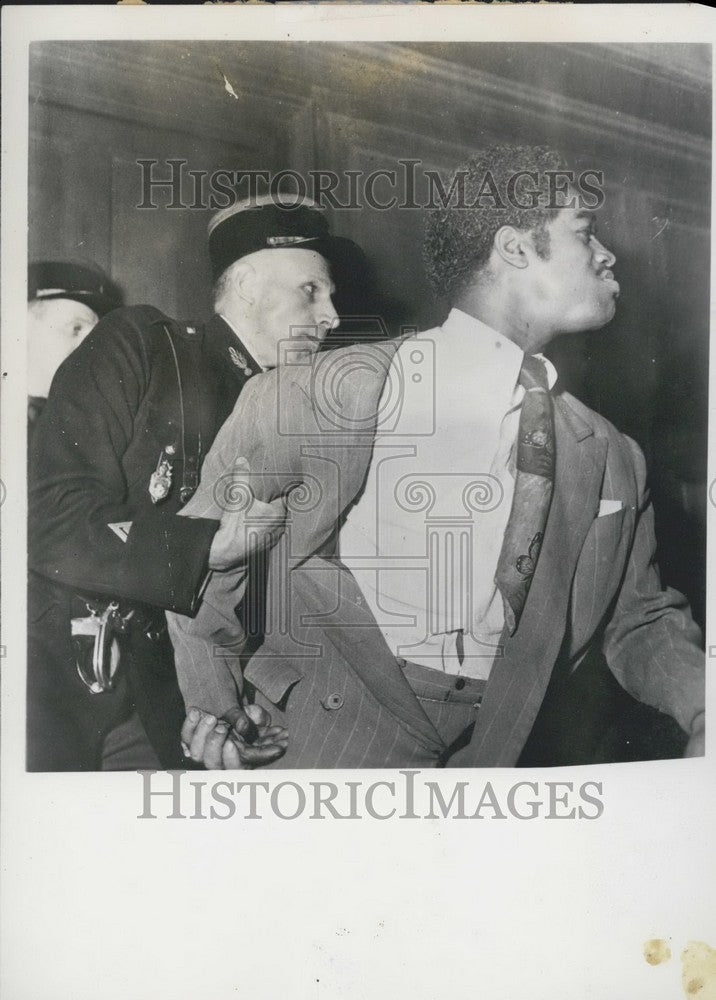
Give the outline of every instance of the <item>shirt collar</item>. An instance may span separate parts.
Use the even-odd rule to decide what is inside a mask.
[[[518,345],[479,319],[468,314],[457,308],[453,308],[442,326],[442,330],[454,343],[457,357],[463,371],[468,368],[481,372],[483,379],[496,378],[501,382],[509,383],[510,392],[514,391],[525,354]],[[557,382],[558,374],[552,362],[542,354],[536,354],[546,367],[549,388],[552,389]]]

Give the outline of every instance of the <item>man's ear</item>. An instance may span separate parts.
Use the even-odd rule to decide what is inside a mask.
[[[255,268],[248,260],[240,260],[235,264],[231,279],[232,289],[238,298],[251,305],[255,303],[257,295],[258,276]]]
[[[495,235],[493,245],[493,252],[509,265],[519,268],[524,268],[528,266],[530,257],[530,250],[534,250],[529,240],[529,234],[510,226],[502,226]]]

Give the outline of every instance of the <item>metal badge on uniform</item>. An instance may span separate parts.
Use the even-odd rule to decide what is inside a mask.
[[[173,455],[175,451],[174,447],[170,445],[161,452],[156,469],[151,475],[148,490],[153,503],[156,504],[164,500],[169,494],[171,488],[173,468],[168,456]]]
[[[243,373],[247,376],[253,375],[253,370],[248,365],[248,360],[245,355],[239,352],[232,346],[229,347],[229,352],[232,363],[237,367],[242,369]]]

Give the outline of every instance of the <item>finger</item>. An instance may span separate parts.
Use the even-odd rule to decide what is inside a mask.
[[[229,732],[229,736],[236,746],[242,755],[247,748],[259,746],[263,747],[280,744],[286,746],[288,742],[288,732],[276,726],[277,732],[267,736],[258,736],[255,740],[249,741],[238,735],[232,730]]]
[[[251,743],[255,743],[259,740],[263,740],[270,739],[275,740],[288,739],[289,733],[284,727],[275,726],[265,730],[259,730],[258,734],[255,740],[252,740]]]
[[[276,517],[285,518],[287,511],[287,499],[282,495],[267,502],[265,505]]]
[[[203,761],[205,743],[207,737],[215,725],[217,720],[213,715],[202,713],[202,716],[189,742],[189,754],[193,760],[199,762]]]
[[[263,737],[268,736],[273,737],[288,736],[288,730],[281,726],[275,725],[276,726],[264,727],[260,727],[258,730],[258,737]]]
[[[287,740],[279,742],[271,741],[266,746],[257,746],[253,744],[249,744],[230,733],[230,740],[233,744],[239,759],[241,767],[249,768],[261,765],[276,759],[284,754],[287,746]]]
[[[275,546],[285,532],[285,524],[280,525],[262,526],[261,529],[256,531],[247,552],[254,553],[268,550]]]
[[[251,742],[256,736],[258,731],[256,725],[247,713],[240,710],[234,713],[234,717],[231,721],[231,727],[234,733],[243,739]]]
[[[190,707],[181,730],[181,738],[182,744],[187,750],[200,719],[203,714],[197,707]]]
[[[288,737],[271,737],[263,739],[259,738],[249,745],[262,748],[267,746],[278,745],[286,746],[288,743]]]
[[[268,503],[254,498],[249,509],[248,514],[263,526],[264,530],[268,531],[272,528],[278,529],[279,527],[284,530],[287,516],[287,511],[283,499],[279,498]]]
[[[223,768],[227,770],[236,770],[243,769],[244,767],[237,747],[231,739],[227,739],[224,744],[222,750],[222,760]]]
[[[204,744],[203,761],[204,767],[208,770],[223,769],[223,748],[227,740],[229,729],[228,725],[220,720],[207,735]]]
[[[266,501],[254,496],[251,506],[251,512],[252,516],[260,517],[266,521],[284,521],[286,517],[287,509],[284,498],[280,496],[274,499]]]
[[[250,704],[245,707],[245,713],[258,728],[269,726],[271,723],[271,716],[264,708],[256,704]]]
[[[268,763],[281,757],[285,751],[285,747],[276,744],[268,747],[260,747],[246,746],[243,751],[239,751],[240,758],[244,766],[258,766]]]
[[[255,532],[257,545],[261,546],[274,544],[286,532],[286,524],[285,520],[267,519],[260,519],[256,518],[255,522],[256,528]]]
[[[265,540],[265,547],[270,549],[274,547],[285,533],[285,525],[283,524],[273,528],[267,533]]]

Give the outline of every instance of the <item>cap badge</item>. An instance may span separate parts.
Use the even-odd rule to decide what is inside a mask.
[[[295,236],[270,236],[266,238],[266,240],[268,246],[276,247],[302,243],[315,239],[315,237]]]

